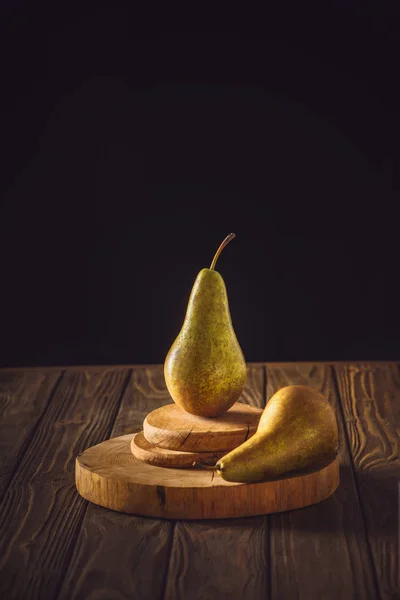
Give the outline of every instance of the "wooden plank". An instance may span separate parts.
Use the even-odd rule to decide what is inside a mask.
[[[252,364],[247,365],[247,378],[245,387],[238,401],[256,407],[261,408],[265,408],[265,369],[263,364]]]
[[[158,598],[162,596],[163,581],[167,567],[172,537],[172,525],[170,521],[122,514],[89,504],[70,564],[59,595],[59,599],[74,600],[125,598]],[[117,418],[110,438],[140,430],[147,412],[171,401],[164,382],[162,365],[153,369],[145,368],[135,369],[125,392]]]
[[[363,364],[350,364],[334,367],[337,379],[356,477],[360,500],[365,517],[369,544],[375,568],[381,599],[390,600],[400,595],[400,573],[398,528],[400,483],[399,435],[400,431],[400,378],[397,364],[374,366]]]
[[[27,446],[43,414],[55,388],[61,377],[61,371],[54,371],[50,374],[46,374],[39,370],[28,373],[23,372],[13,373],[6,371],[0,371],[0,497],[2,496],[10,482],[14,472],[25,453]]]
[[[341,482],[337,491],[331,497],[319,504],[299,510],[269,517],[270,534],[271,580],[271,599],[300,600],[352,598],[374,599],[378,598],[369,555],[364,525],[358,500],[350,456],[338,398],[335,388],[332,371],[329,366],[310,364],[283,367],[272,365],[267,366],[267,400],[282,386],[293,384],[309,385],[324,394],[335,408],[339,430],[339,453]]]
[[[75,537],[80,527],[87,503],[76,493],[74,481],[75,456],[87,447],[104,440],[109,435],[129,372],[107,370],[101,373],[92,374],[85,372],[65,373],[51,401],[32,438],[24,456],[3,499],[0,515],[0,587],[4,598],[11,600],[15,598],[54,598],[61,581],[65,564],[73,549]]]
[[[201,522],[176,521],[167,584],[165,600],[185,599],[196,600],[212,600],[216,598],[239,600],[268,599],[267,568],[266,517],[254,517],[244,519],[216,520]]]
[[[29,372],[37,370],[47,373],[54,371],[77,371],[81,372],[84,368],[85,371],[102,371],[110,369],[119,370],[147,368],[151,370],[161,366],[160,364],[146,364],[143,363],[139,364],[98,365],[69,365],[20,367],[0,367],[0,372],[4,371],[11,372]],[[349,361],[326,360],[322,361],[315,360],[309,361],[269,362],[254,362],[248,363],[248,367],[257,367],[271,365],[282,367],[286,366],[290,367],[295,364],[300,366],[312,364],[329,365],[334,365],[349,364]],[[363,364],[382,365],[393,364],[393,360],[375,360],[371,361],[363,361]]]
[[[115,425],[111,437],[115,437],[142,430],[143,426],[143,422],[148,413],[157,408],[173,402],[166,388],[163,373],[163,365],[159,365],[152,367],[135,367],[133,371],[131,381],[125,393]]]
[[[165,593],[165,600],[191,599],[240,598],[244,600],[258,598],[267,598],[267,538],[266,517],[261,516],[247,519],[235,519],[220,521],[190,522],[176,521]],[[249,404],[256,406],[263,404],[264,367],[249,366],[249,373],[244,396]]]

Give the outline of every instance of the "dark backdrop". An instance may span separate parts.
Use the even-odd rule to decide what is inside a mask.
[[[97,6],[77,14],[50,12],[39,7],[22,8],[17,4],[2,9],[2,143],[3,147],[0,256],[1,264],[1,366],[162,362],[181,325],[190,291],[198,270],[209,265],[219,242],[233,230],[237,236],[219,259],[218,267],[226,282],[234,327],[248,361],[399,359],[398,230],[399,165],[398,14],[395,3],[382,3],[378,8],[349,5],[271,17],[262,31],[255,27],[234,32],[196,31],[191,27],[139,27],[127,10]]]

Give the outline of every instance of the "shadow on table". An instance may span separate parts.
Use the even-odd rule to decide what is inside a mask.
[[[332,496],[317,504],[307,507],[272,516],[269,526],[281,528],[283,520],[285,527],[289,526],[292,530],[335,533],[343,531],[347,534],[365,534],[365,524],[369,531],[380,537],[393,537],[398,528],[397,523],[399,508],[398,503],[400,476],[400,471],[395,472],[391,467],[358,472],[355,485],[351,466],[341,465],[340,470],[340,482],[339,486]]]
[[[287,530],[314,533],[339,533],[343,532],[347,535],[356,535],[365,536],[365,523],[374,536],[392,538],[398,530],[397,522],[399,509],[398,501],[400,474],[396,475],[393,468],[382,468],[358,473],[356,488],[351,466],[340,465],[340,483],[338,488],[331,497],[317,504],[290,511],[268,515],[268,520],[270,531]],[[260,516],[243,518],[194,521],[185,521],[193,526],[200,525],[203,529],[208,525],[212,528],[229,526],[229,528],[258,527],[264,523],[265,516]],[[359,498],[361,498],[362,506],[360,507]]]

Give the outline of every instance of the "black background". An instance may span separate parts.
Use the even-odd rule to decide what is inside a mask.
[[[211,30],[192,17],[180,26],[177,19],[158,14],[149,20],[115,4],[88,6],[79,12],[12,3],[2,9],[2,196],[0,213],[1,307],[0,366],[10,366],[162,362],[182,323],[191,286],[199,270],[208,266],[220,241],[233,230],[237,237],[222,254],[218,267],[226,282],[234,327],[247,361],[399,359],[398,232],[400,102],[399,85],[399,13],[396,3],[321,3],[320,9],[285,8],[285,13],[239,20]]]

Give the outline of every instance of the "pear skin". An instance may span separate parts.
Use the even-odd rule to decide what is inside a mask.
[[[224,413],[237,401],[243,390],[246,380],[247,372],[245,360],[232,325],[226,289],[222,276],[214,269],[216,258],[231,234],[221,245],[214,259],[210,269],[205,268],[200,271],[193,286],[182,328],[167,355],[164,365],[164,376],[169,393],[176,404],[189,413],[205,417],[215,417]]]
[[[323,395],[307,386],[293,385],[282,388],[272,396],[262,414],[255,434],[248,440],[220,459],[216,465],[217,472],[227,481],[247,483],[255,483],[308,473],[323,468],[335,459],[338,449],[338,430],[336,418],[333,408]]]

